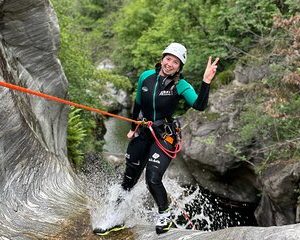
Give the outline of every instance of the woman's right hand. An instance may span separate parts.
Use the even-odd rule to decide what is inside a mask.
[[[218,61],[219,61],[219,58],[216,58],[212,64],[212,57],[210,56],[208,60],[207,66],[203,77],[203,81],[207,83],[208,84],[210,84],[216,73]]]
[[[127,137],[128,139],[132,139],[134,137],[135,131],[131,130],[127,133]]]

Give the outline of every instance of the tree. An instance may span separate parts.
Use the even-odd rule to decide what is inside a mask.
[[[174,40],[185,44],[188,50],[188,61],[185,70],[186,75],[198,83],[207,59],[209,55],[222,57],[221,67],[229,66],[239,56],[253,47],[264,35],[268,34],[271,28],[273,15],[279,12],[275,4],[267,0],[251,1],[246,1],[242,0],[236,1],[231,0],[223,1],[188,0],[183,2],[178,0],[172,1],[168,0],[161,2],[141,0],[133,0],[123,7],[120,12],[115,24],[116,40],[118,46],[113,57],[123,71],[129,71],[141,72],[146,68],[153,67],[154,63],[159,60],[162,49]],[[130,61],[124,61],[124,59],[130,59]]]

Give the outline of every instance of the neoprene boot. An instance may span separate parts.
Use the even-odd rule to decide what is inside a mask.
[[[171,228],[172,224],[171,214],[169,210],[167,211],[159,214],[159,217],[156,224],[156,232],[157,234],[161,234],[167,232]]]

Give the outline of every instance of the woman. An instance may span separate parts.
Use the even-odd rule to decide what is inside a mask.
[[[167,150],[174,151],[177,142],[179,137],[178,127],[172,118],[172,116],[178,104],[179,100],[183,98],[190,106],[198,110],[203,111],[207,106],[210,84],[216,73],[218,58],[212,63],[210,57],[204,74],[199,95],[197,95],[193,87],[182,77],[181,72],[187,58],[185,47],[178,43],[172,43],[163,51],[161,62],[156,65],[156,69],[144,71],[139,77],[136,97],[133,110],[132,118],[136,120],[143,118],[144,120],[153,122],[154,135],[157,137],[158,144],[155,139],[150,130],[147,126],[139,127],[138,134],[135,131],[136,127],[134,123],[126,136],[131,140],[128,146],[126,156],[126,167],[122,184],[122,188],[128,191],[134,187],[146,166],[146,181],[148,188],[158,207],[159,217],[156,226],[156,231],[158,234],[163,233],[169,230],[172,224],[168,200],[166,191],[162,182],[162,178],[174,155]]]
[[[187,81],[182,78],[181,72],[187,58],[187,52],[185,47],[178,43],[172,43],[162,52],[162,60],[156,67],[156,69],[143,72],[140,76],[138,84],[132,119],[138,119],[140,114],[147,121],[152,121],[154,126],[156,122],[158,123],[155,130],[161,144],[168,149],[173,150],[176,140],[176,132],[170,127],[168,134],[173,136],[175,140],[172,144],[164,139],[162,134],[165,130],[166,126],[172,126],[173,121],[172,116],[177,106],[180,99],[183,98],[192,108],[202,111],[207,107],[210,84],[216,73],[218,58],[212,63],[210,56],[204,74],[199,95],[197,95],[194,89]],[[159,234],[168,231],[172,224],[168,203],[167,194],[162,182],[162,178],[172,158],[165,153],[155,142],[153,137],[148,128],[144,127],[140,129],[138,136],[134,137],[136,126],[133,124],[127,136],[131,140],[128,146],[126,157],[126,168],[122,185],[123,189],[130,190],[137,182],[144,168],[146,167],[146,181],[148,188],[158,207],[159,217],[156,227],[156,232]]]

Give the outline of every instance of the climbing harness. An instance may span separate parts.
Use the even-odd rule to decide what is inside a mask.
[[[181,137],[179,137],[180,135],[180,129],[176,130],[179,131],[175,133],[175,134],[177,138],[174,151],[168,149],[161,144],[152,126],[153,126],[155,122],[153,123],[152,121],[148,121],[147,123],[147,127],[148,127],[158,147],[168,156],[173,159],[176,158],[177,153],[178,153],[181,151],[182,145]],[[173,135],[174,135],[172,130],[171,130],[170,126],[166,125],[164,125],[165,131],[164,135],[162,137],[163,140],[171,144],[172,145],[175,140]]]
[[[114,114],[95,108],[80,104],[47,94],[37,91],[36,91],[16,85],[1,81],[0,82],[0,86],[13,90],[25,93],[43,98],[49,100],[61,103],[67,105],[93,112],[95,112],[99,114],[108,116],[136,124],[137,125],[134,131],[134,134],[141,125],[148,127],[156,143],[161,150],[168,156],[173,159],[176,157],[177,153],[179,153],[182,147],[180,132],[180,128],[178,125],[175,127],[176,133],[175,135],[177,139],[176,140],[175,149],[176,150],[172,151],[164,147],[160,142],[152,126],[157,122],[148,121],[144,119],[139,121],[135,120],[122,116]],[[172,145],[175,141],[173,132],[169,125],[164,125],[165,129],[165,133],[162,139]]]

